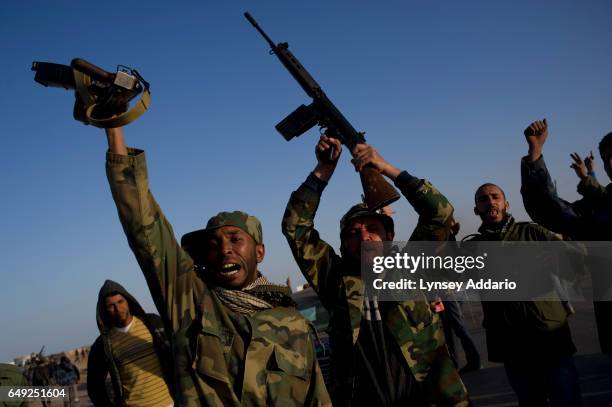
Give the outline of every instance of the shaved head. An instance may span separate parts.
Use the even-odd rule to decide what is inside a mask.
[[[507,212],[509,208],[509,204],[506,199],[504,191],[497,185],[490,183],[485,183],[476,190],[475,197],[475,202],[474,213],[480,217],[485,224],[492,225],[500,224],[502,222],[507,218]]]
[[[485,183],[480,186],[476,190],[474,198],[476,202],[479,195],[485,188],[489,187],[493,187],[498,189],[501,193],[504,199],[506,199],[505,193],[502,188],[495,184],[491,183]]]

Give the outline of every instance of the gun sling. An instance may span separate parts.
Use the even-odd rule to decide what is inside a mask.
[[[124,126],[132,122],[142,115],[149,108],[151,99],[150,93],[149,89],[145,87],[139,100],[135,103],[131,109],[119,115],[110,118],[100,119],[92,117],[92,113],[95,106],[95,100],[89,92],[88,88],[91,84],[91,78],[87,75],[73,68],[76,87],[77,99],[75,103],[74,115],[76,119],[100,128],[114,128]]]

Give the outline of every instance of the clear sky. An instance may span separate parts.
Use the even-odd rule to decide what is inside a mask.
[[[261,269],[272,281],[283,282],[289,275],[295,284],[303,281],[280,231],[280,221],[289,195],[313,169],[316,129],[288,143],[274,130],[274,125],[308,98],[269,51],[265,42],[241,14],[248,9],[275,42],[285,41],[349,120],[388,161],[418,177],[430,179],[453,203],[464,234],[474,233],[480,221],[472,213],[474,188],[486,181],[500,184],[506,190],[513,214],[522,221],[527,219],[520,197],[520,159],[527,149],[521,131],[532,121],[547,116],[551,130],[544,155],[562,196],[575,200],[577,179],[570,167],[569,153],[595,151],[600,138],[612,129],[612,3],[608,0],[578,1],[385,1],[233,1],[153,1],[110,3],[65,1],[5,1],[0,7],[2,155],[0,163],[2,230],[0,242],[2,261],[0,292],[0,361],[39,350],[43,344],[52,352],[92,343],[98,333],[94,316],[98,290],[107,277],[121,283],[150,311],[154,310],[145,282],[124,237],[106,181],[104,167],[106,145],[102,130],[72,120],[73,93],[36,84],[29,66],[36,60],[67,64],[78,56],[111,71],[118,63],[136,68],[151,84],[153,102],[150,111],[125,129],[129,145],[146,149],[152,190],[178,235],[202,227],[209,217],[222,210],[244,210],[262,219],[267,254]],[[338,247],[338,218],[360,197],[360,184],[346,153],[324,194],[316,222],[323,237]],[[404,200],[395,204],[398,239],[407,239],[416,222],[414,212]],[[607,182],[598,159],[598,178]]]

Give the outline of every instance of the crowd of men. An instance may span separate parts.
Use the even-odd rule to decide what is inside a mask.
[[[340,220],[340,250],[338,254],[315,229],[315,217],[322,195],[338,164],[343,149],[338,139],[322,135],[315,148],[316,166],[291,195],[282,219],[282,229],[297,265],[330,315],[328,331],[331,356],[329,381],[325,384],[315,352],[316,331],[297,309],[288,287],[272,283],[257,269],[265,255],[262,227],[257,218],[241,211],[221,212],[209,219],[205,227],[182,236],[180,244],[150,190],[144,151],[126,147],[122,128],[107,129],[108,148],[106,160],[107,176],[122,226],[146,280],[159,315],[146,313],[135,298],[119,283],[107,280],[99,291],[96,313],[100,333],[88,356],[87,391],[95,406],[331,406],[469,406],[473,404],[459,374],[481,369],[480,355],[461,320],[460,304],[445,300],[445,311],[425,300],[383,301],[367,297],[361,273],[361,247],[364,242],[393,241],[395,234],[394,222],[388,211],[375,210],[362,203],[352,205]],[[522,196],[525,208],[536,223],[514,220],[502,187],[486,182],[474,191],[474,213],[483,221],[477,232],[468,238],[478,241],[612,240],[612,184],[602,187],[595,178],[593,154],[583,159],[574,152],[572,167],[579,178],[578,191],[584,198],[572,203],[559,197],[541,154],[549,131],[545,120],[532,122],[524,132],[529,152],[521,161]],[[482,302],[488,359],[502,364],[521,407],[581,406],[581,392],[573,355],[576,351],[567,319],[574,311],[564,300]],[[350,153],[357,172],[369,165],[393,182],[419,216],[409,239],[413,241],[454,241],[458,228],[450,201],[429,182],[391,164],[370,144],[358,144]],[[27,373],[31,385],[75,385],[80,379],[79,371],[66,356],[52,366],[45,358],[34,358]],[[594,309],[602,353],[612,355],[612,327],[604,322],[612,303],[595,301]],[[598,147],[607,176],[612,180],[612,132],[602,139]],[[456,332],[466,352],[467,364],[459,370],[452,332]],[[596,284],[605,264],[591,265],[595,289],[606,289]],[[74,393],[68,402],[79,401]]]
[[[365,296],[360,264],[361,243],[394,240],[394,222],[388,212],[371,209],[364,204],[347,202],[348,210],[340,220],[340,253],[336,253],[314,227],[317,208],[341,155],[342,146],[337,139],[322,135],[315,148],[316,166],[290,196],[281,225],[297,265],[330,314],[331,371],[329,384],[324,383],[314,349],[315,336],[308,321],[297,310],[288,287],[271,283],[257,268],[265,256],[262,227],[257,218],[241,211],[221,212],[210,218],[204,228],[184,235],[178,243],[170,224],[150,191],[144,151],[126,147],[122,128],[106,129],[109,150],[106,157],[107,176],[124,232],[142,270],[159,314],[146,314],[136,300],[117,282],[107,281],[98,293],[97,316],[100,335],[92,347],[88,363],[88,392],[94,405],[161,406],[328,406],[471,406],[470,396],[459,375],[481,368],[480,356],[461,321],[459,304],[446,301],[446,310],[440,314],[428,301],[381,301]],[[541,154],[548,135],[548,123],[544,120],[531,123],[524,132],[529,152],[521,161],[522,193],[525,208],[536,223],[514,220],[502,187],[486,182],[475,190],[473,211],[483,222],[472,239],[480,241],[546,241],[567,238],[577,240],[612,240],[610,188],[601,186],[593,174],[593,153],[584,160],[574,153],[572,167],[578,176],[581,199],[571,204],[558,196]],[[489,361],[502,363],[521,406],[581,406],[581,396],[578,375],[573,359],[575,351],[567,318],[574,311],[563,301],[482,302]],[[370,165],[394,183],[419,216],[409,240],[453,241],[458,229],[450,201],[429,182],[391,164],[371,145],[359,144],[350,152],[356,171]],[[611,303],[594,303],[602,352],[612,354],[612,329],[603,321]],[[606,173],[612,180],[612,132],[602,138],[599,149]],[[466,349],[468,363],[460,370],[451,337],[454,330]],[[112,386],[104,385],[108,375]]]
[[[26,360],[22,371],[12,364],[0,364],[0,386],[5,386],[8,388],[15,386],[40,386],[44,387],[55,386],[63,386],[67,392],[63,398],[64,406],[75,406],[79,401],[77,386],[81,379],[79,370],[66,354],[59,355],[59,361],[56,356],[44,356],[42,350],[38,353],[33,353],[30,358]],[[18,401],[14,402],[4,400],[1,405],[20,407],[29,405],[26,401]],[[42,406],[51,406],[51,399],[41,400]],[[79,350],[75,350],[75,357],[81,357]]]

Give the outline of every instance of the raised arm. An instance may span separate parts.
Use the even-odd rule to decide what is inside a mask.
[[[610,191],[605,187],[599,183],[595,177],[589,175],[580,181],[577,187],[578,193],[588,199],[595,200],[602,200],[610,198]]]
[[[119,217],[130,246],[143,272],[156,306],[166,324],[170,324],[175,331],[181,315],[177,315],[180,309],[188,309],[190,313],[195,309],[192,292],[193,261],[182,249],[176,240],[172,228],[149,190],[145,157],[143,151],[125,147],[122,129],[107,129],[109,148],[106,161],[106,170],[113,198],[116,204]]]
[[[449,240],[453,215],[453,208],[449,201],[434,187],[428,181],[417,178],[387,162],[374,147],[366,144],[358,145],[358,152],[353,162],[358,170],[369,163],[390,179],[419,214],[418,223],[409,240]]]
[[[559,197],[546,166],[542,153],[545,141],[548,136],[548,123],[544,120],[531,123],[524,132],[525,137],[529,148],[527,156],[523,157],[521,161],[521,192],[525,208],[533,221],[554,232],[573,237],[581,235],[583,225],[579,208],[580,204],[568,202]]]
[[[322,136],[316,148],[317,164],[313,171],[299,188],[292,193],[283,216],[282,231],[287,240],[293,255],[301,271],[309,283],[317,293],[323,305],[328,308],[332,305],[335,296],[340,295],[340,275],[338,275],[340,258],[329,244],[322,240],[318,232],[314,227],[314,219],[323,190],[334,171],[341,152],[341,145],[337,140]],[[330,146],[334,146],[334,157],[328,158]]]
[[[407,199],[419,215],[418,222],[409,239],[412,241],[446,241],[450,237],[453,224],[453,216],[454,208],[445,196],[440,192],[427,180],[414,178],[409,181],[407,176],[399,176],[396,185]]]
[[[105,129],[108,145],[108,151],[114,154],[126,156],[128,155],[128,150],[125,141],[123,130],[122,128],[109,128]]]
[[[577,187],[577,191],[586,198],[592,200],[603,200],[609,198],[609,191],[597,181],[594,170],[595,166],[595,163],[592,151],[585,157],[584,161],[577,152],[570,155],[573,161],[571,166],[575,171],[580,181]]]

